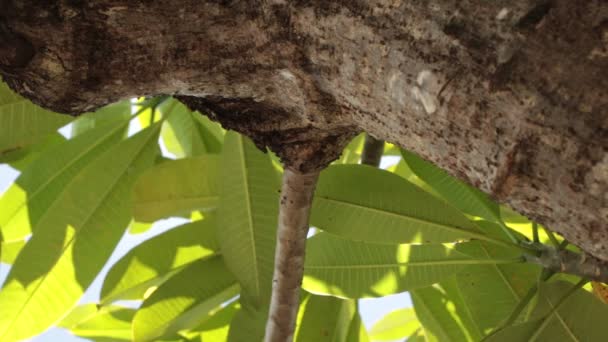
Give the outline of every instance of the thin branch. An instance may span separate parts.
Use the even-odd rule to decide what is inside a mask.
[[[299,296],[303,275],[306,239],[309,228],[309,216],[315,187],[319,175],[318,171],[305,174],[286,169],[283,175],[283,179],[277,236],[277,246],[275,256],[275,267],[273,279],[273,285],[269,316],[266,327],[265,342],[279,342],[292,341],[299,304]]]
[[[559,249],[547,247],[541,251],[540,256],[526,255],[526,261],[538,264],[545,268],[555,272],[575,275],[585,279],[608,283],[608,266],[606,262],[589,255],[576,253],[566,249]]]
[[[534,243],[538,243],[540,242],[538,228],[538,224],[535,222],[533,222],[532,225],[533,237],[533,241]]]
[[[364,164],[377,167],[379,166],[384,150],[384,140],[379,140],[366,133],[365,139],[364,146],[361,159],[361,164]]]

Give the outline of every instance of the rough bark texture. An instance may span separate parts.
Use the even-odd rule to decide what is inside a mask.
[[[173,94],[184,96],[185,102],[208,113],[226,126],[248,134],[260,145],[269,145],[295,170],[306,172],[327,162],[347,138],[361,130],[415,152],[557,232],[595,256],[608,261],[608,3],[604,0],[427,0],[261,1],[129,0],[66,1],[0,0],[0,73],[13,89],[42,105],[60,112],[78,113],[134,95]],[[307,144],[324,150],[316,164],[290,165],[294,151]]]
[[[303,277],[306,239],[309,228],[309,219],[313,196],[319,173],[318,171],[305,174],[286,169],[283,175],[283,179],[277,235],[277,246],[275,254],[275,269],[273,279],[273,288],[265,338],[265,342],[277,342],[292,341],[299,305],[299,297]]]

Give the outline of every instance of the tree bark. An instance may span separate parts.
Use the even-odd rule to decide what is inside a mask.
[[[361,164],[370,165],[370,166],[379,167],[382,157],[384,150],[385,141],[379,140],[375,138],[368,134],[366,134],[365,137],[364,145],[361,157]]]
[[[275,267],[273,279],[273,287],[269,315],[267,322],[265,338],[265,342],[277,342],[292,341],[299,305],[299,298],[303,276],[306,240],[309,229],[309,217],[315,188],[320,171],[303,174],[286,169],[283,175],[283,181],[280,205],[279,221],[277,235],[277,248],[275,254]]]
[[[403,1],[399,0],[289,1],[278,0],[252,1],[137,1],[117,0],[40,2],[31,0],[0,0],[0,74],[12,88],[39,104],[57,111],[77,114],[117,100],[133,96],[164,94],[179,95],[183,101],[231,128],[249,135],[259,145],[272,147],[292,170],[305,173],[328,162],[327,158],[353,134],[363,131],[415,152],[553,230],[600,259],[608,260],[608,45],[608,3],[603,0],[515,0],[511,1],[457,0]],[[307,164],[292,164],[294,151],[306,144],[325,151]]]

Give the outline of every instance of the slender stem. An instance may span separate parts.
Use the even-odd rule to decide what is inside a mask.
[[[564,240],[559,244],[558,249],[558,250],[562,250],[566,248],[568,246],[569,242],[566,240]]]
[[[533,241],[535,243],[539,243],[540,241],[539,237],[538,226],[536,222],[534,222],[532,223]]]
[[[575,275],[587,279],[607,283],[608,281],[608,270],[607,263],[590,255],[581,254],[565,249],[560,249],[549,247],[545,247],[538,256],[527,254],[525,256],[527,262],[534,263],[540,265],[544,268],[557,273],[565,273]]]
[[[299,296],[303,275],[306,238],[309,228],[309,216],[315,187],[319,175],[319,171],[304,174],[286,169],[283,175],[283,179],[277,236],[277,244],[275,256],[275,264],[272,293],[269,314],[266,327],[265,342],[279,342],[292,341],[299,304]]]
[[[579,289],[583,287],[589,280],[582,279],[567,292],[556,304],[549,313],[543,320],[540,326],[536,330],[535,332],[529,340],[531,342],[536,340],[550,321],[550,320],[553,315],[567,299]]]
[[[370,135],[366,133],[365,139],[364,146],[361,159],[361,164],[364,164],[377,167],[379,166],[384,150],[384,141],[376,139]]]
[[[541,225],[548,236],[551,242],[555,247],[559,247],[559,242],[553,233],[545,227]]]

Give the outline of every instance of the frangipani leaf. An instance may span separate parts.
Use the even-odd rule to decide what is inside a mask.
[[[0,158],[4,155],[29,146],[43,139],[71,121],[72,117],[55,113],[42,108],[12,92],[5,83],[0,82]]]
[[[59,326],[68,329],[72,333],[77,336],[96,341],[132,341],[132,336],[131,323],[137,310],[131,308],[116,306],[99,307],[95,304],[85,304],[77,307],[67,316],[60,322]]]
[[[73,179],[39,222],[41,229],[36,230],[17,258],[0,293],[0,305],[4,314],[0,317],[0,341],[12,341],[29,337],[43,331],[70,311],[107,261],[130,220],[130,190],[137,176],[154,162],[159,126],[155,125],[116,145],[91,162]]]
[[[333,234],[339,235],[352,240],[385,243],[451,242],[466,238],[482,236],[481,230],[457,210],[391,172],[363,165],[334,165],[323,171],[316,189],[311,216],[311,224]]]
[[[213,310],[218,308],[223,303],[236,296],[239,292],[239,288],[235,278],[225,267],[221,257],[217,256],[209,259],[195,261],[178,272],[166,281],[144,301],[141,307],[137,312],[133,321],[133,329],[134,341],[155,341],[160,338],[173,336],[180,330],[196,328]]]
[[[179,270],[198,260],[215,256],[219,248],[215,237],[216,221],[212,215],[208,215],[205,219],[182,225],[150,239],[131,249],[126,255],[113,265],[105,278],[101,292],[101,301],[105,304],[118,299],[141,299],[149,288],[160,285],[164,281]]]
[[[218,240],[222,254],[227,266],[237,278],[242,288],[242,297],[246,302],[245,306],[249,304],[259,309],[269,303],[272,281],[279,200],[278,197],[280,189],[279,179],[268,155],[258,150],[249,139],[233,132],[227,132],[222,155],[220,204],[218,210]]]
[[[134,189],[134,217],[140,222],[152,222],[165,217],[179,215],[189,215],[191,211],[216,208],[219,197],[219,185],[220,177],[218,173],[219,157],[210,155],[164,162],[146,171],[138,180]]]
[[[370,336],[373,340],[385,340],[389,341],[401,339],[405,339],[412,334],[418,329],[420,328],[420,323],[417,318],[413,308],[405,308],[403,309],[398,309],[390,312],[373,325],[369,332]]]
[[[303,288],[311,293],[326,294],[346,298],[378,297],[426,286],[436,283],[454,274],[466,265],[478,263],[477,261],[449,247],[437,244],[421,245],[378,244],[345,240],[327,233],[319,233],[308,239]]]
[[[86,134],[54,146],[28,165],[15,182],[3,195],[0,199],[0,227],[7,242],[22,240],[31,233],[35,233],[47,215],[52,215],[51,211],[56,202],[66,195],[69,184],[73,183],[76,178],[81,177],[86,167],[103,153],[120,141],[122,136],[121,130],[127,125],[128,121],[114,122],[92,130]]]

